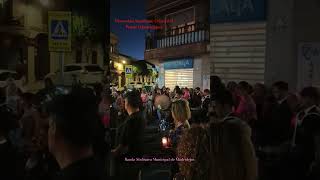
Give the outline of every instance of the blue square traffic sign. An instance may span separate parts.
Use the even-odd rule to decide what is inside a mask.
[[[69,25],[67,20],[52,20],[51,23],[51,30],[50,28],[51,34],[51,38],[54,40],[67,40],[69,35]]]

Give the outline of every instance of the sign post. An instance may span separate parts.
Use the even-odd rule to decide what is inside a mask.
[[[48,24],[49,24],[48,28],[48,33],[49,51],[51,52],[55,52],[59,53],[60,77],[60,81],[59,81],[63,86],[64,82],[64,60],[65,52],[71,52],[71,12],[59,11],[50,11],[48,14]]]
[[[133,77],[133,66],[131,65],[126,65],[125,68],[125,74],[126,80],[126,84],[130,83],[129,82],[128,80],[130,79],[130,82]]]

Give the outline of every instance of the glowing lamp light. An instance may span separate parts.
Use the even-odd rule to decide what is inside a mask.
[[[163,136],[162,141],[163,146],[167,146],[168,144],[168,140],[165,136],[164,138]]]
[[[123,64],[126,64],[126,61],[122,61]]]

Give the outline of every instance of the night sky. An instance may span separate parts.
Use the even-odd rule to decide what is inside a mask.
[[[110,15],[110,31],[114,33],[118,36],[119,40],[119,44],[118,48],[121,53],[128,55],[140,60],[144,60],[145,38],[145,31],[140,29],[134,30],[127,30],[124,24],[119,24],[115,23],[115,18],[122,19],[146,19],[145,12],[145,0],[110,0],[110,8],[111,6]]]

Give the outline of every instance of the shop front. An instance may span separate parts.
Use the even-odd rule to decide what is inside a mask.
[[[174,89],[175,86],[192,88],[193,87],[194,73],[194,59],[192,58],[180,58],[182,59],[169,60],[163,63],[164,73],[164,84],[165,86],[171,88],[169,89]]]

